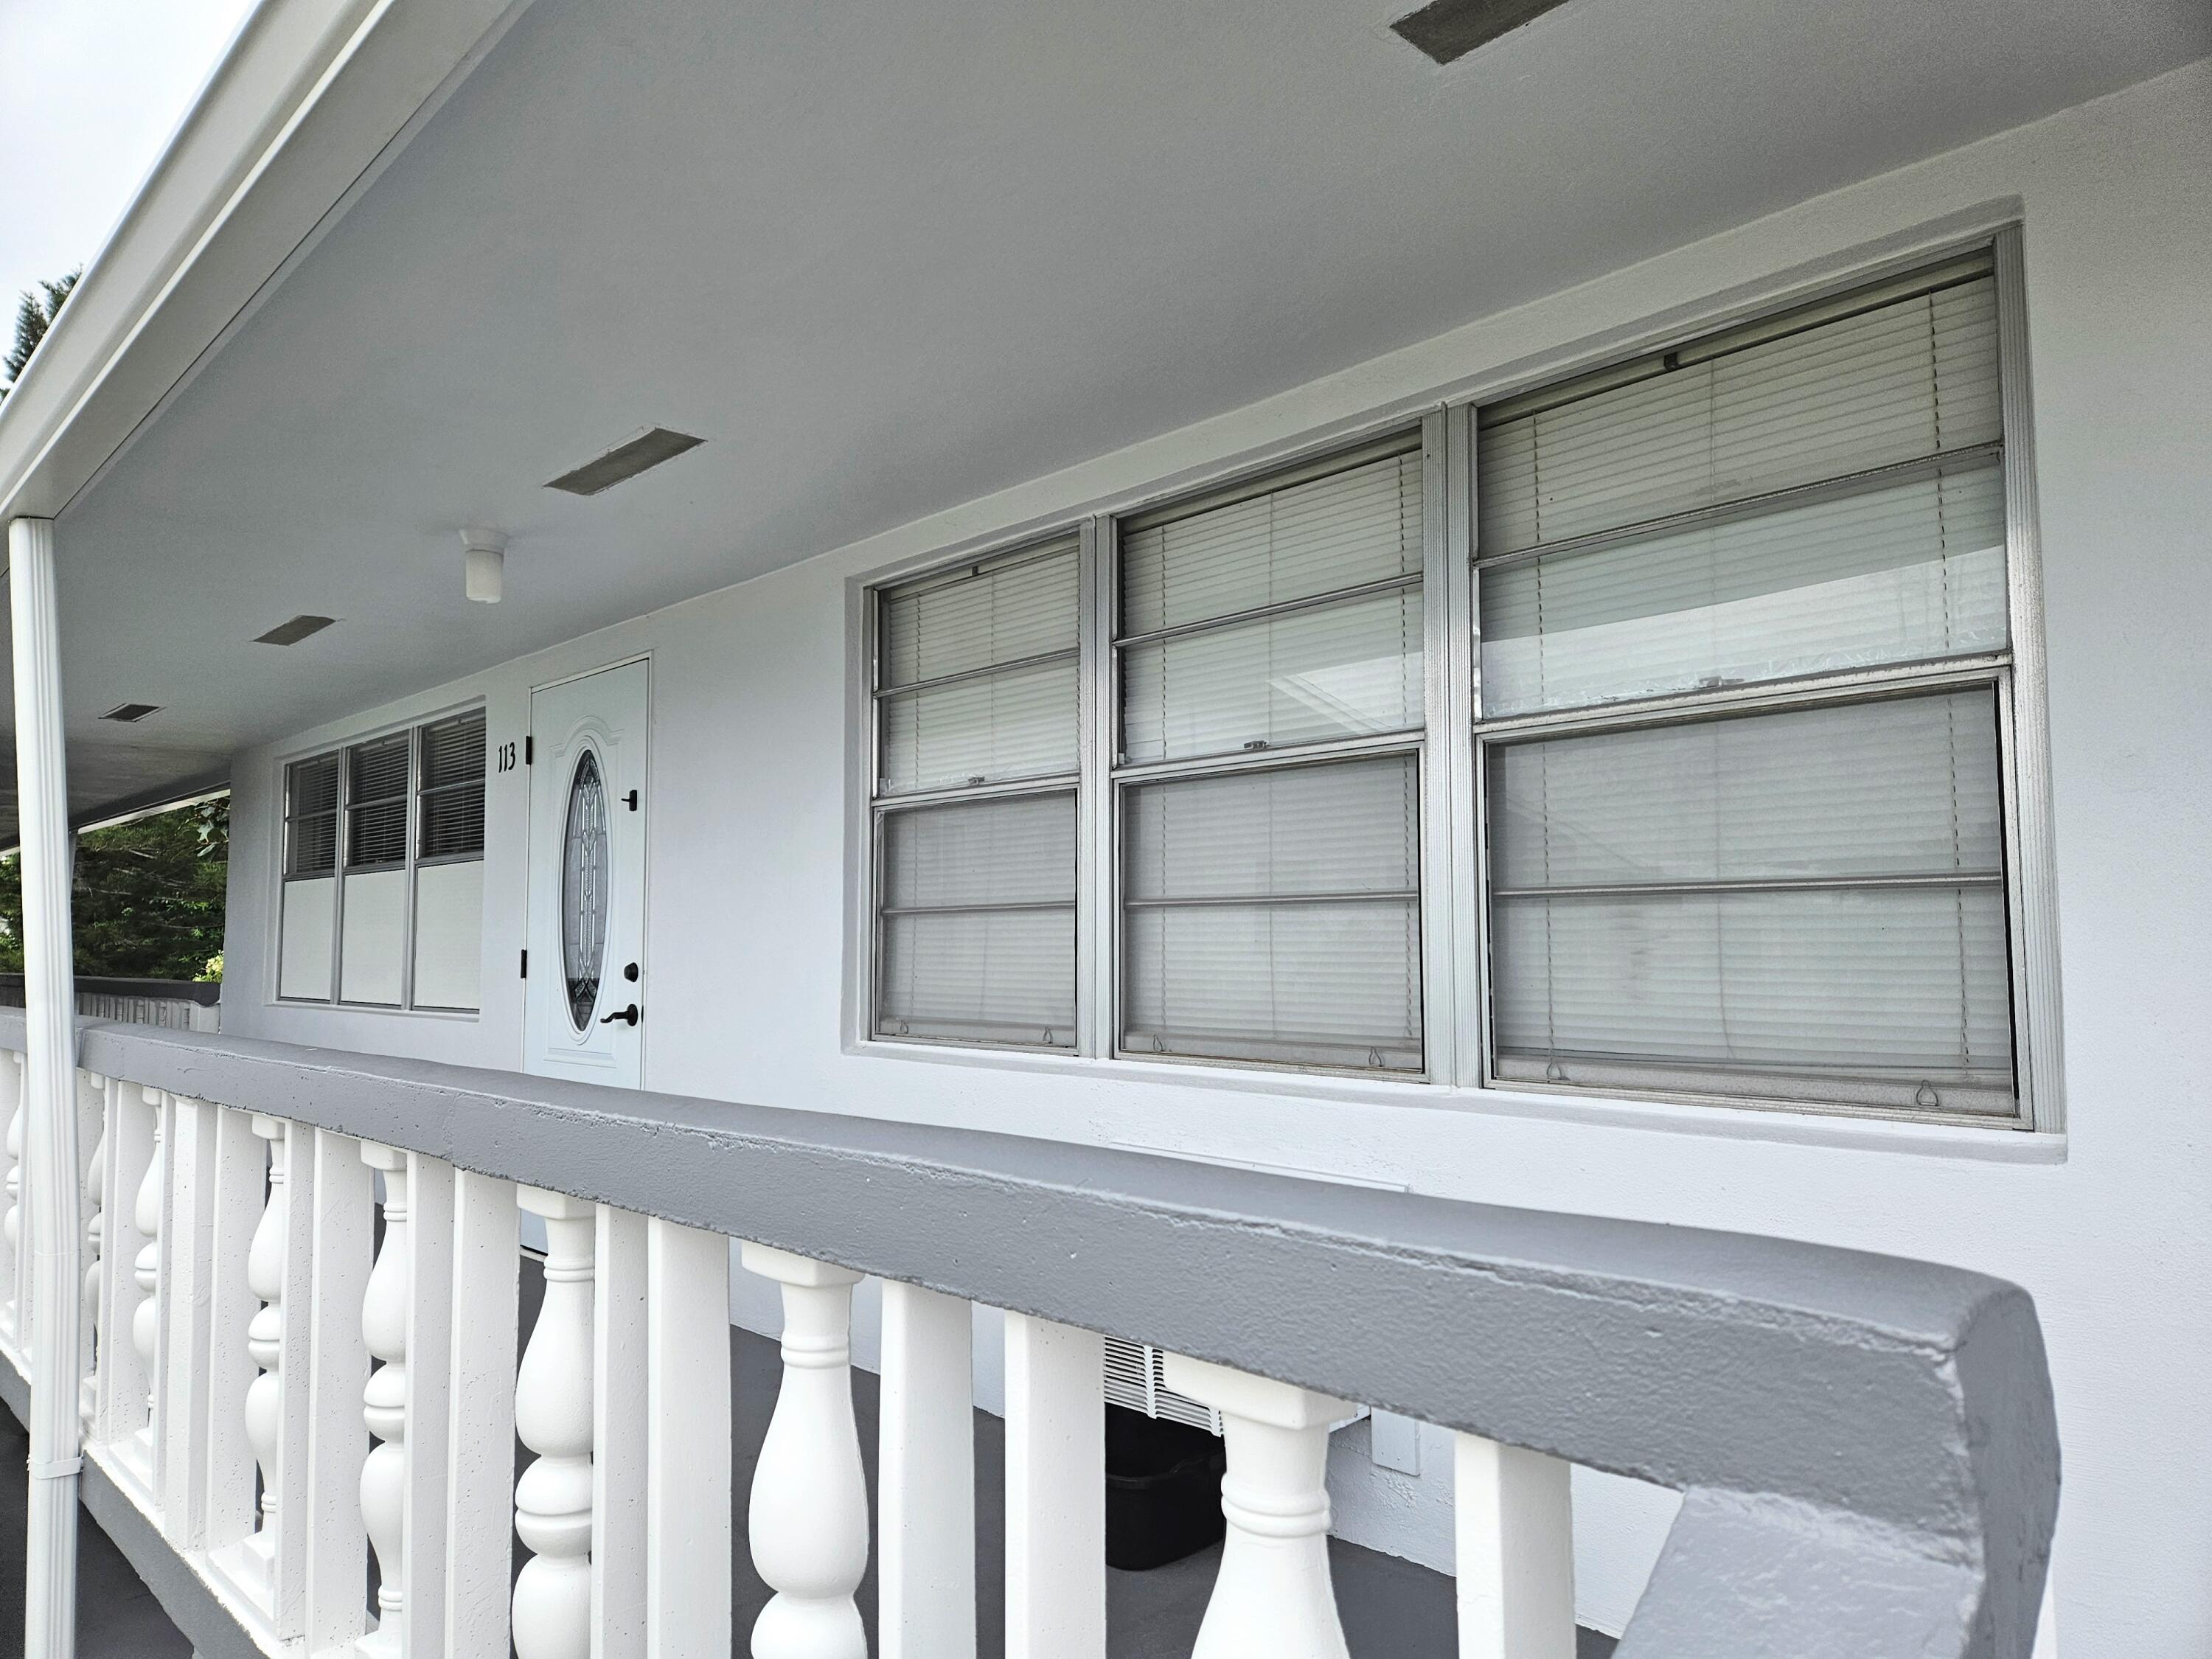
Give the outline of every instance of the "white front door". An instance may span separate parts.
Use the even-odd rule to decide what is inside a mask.
[[[641,660],[538,690],[532,697],[528,933],[524,1070],[633,1088],[640,1085],[647,1000],[644,956],[648,665]]]

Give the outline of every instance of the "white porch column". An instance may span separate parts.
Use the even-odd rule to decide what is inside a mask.
[[[70,897],[70,856],[52,520],[17,517],[9,526],[9,568],[23,902],[27,1068],[21,1111],[27,1127],[23,1174],[36,1321],[32,1343],[26,1652],[65,1656],[73,1653],[80,1429],[77,1378],[82,1281]]]

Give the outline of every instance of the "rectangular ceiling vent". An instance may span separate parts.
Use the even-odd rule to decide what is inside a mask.
[[[133,702],[121,703],[100,716],[101,720],[128,723],[135,723],[158,711],[161,706]]]
[[[331,625],[334,618],[304,613],[296,616],[256,637],[255,642],[285,647],[295,645]]]
[[[696,447],[704,441],[700,438],[657,426],[548,483],[547,487],[580,496],[592,496]]]
[[[1448,64],[1564,3],[1565,0],[1434,0],[1390,25],[1394,32],[1440,64]]]

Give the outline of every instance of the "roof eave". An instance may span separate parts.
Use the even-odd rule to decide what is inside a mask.
[[[302,257],[490,48],[530,0],[263,0],[245,23],[0,410],[0,518],[58,516]]]

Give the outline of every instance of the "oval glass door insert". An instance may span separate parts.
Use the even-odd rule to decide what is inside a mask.
[[[609,866],[608,822],[603,774],[594,751],[587,748],[579,759],[572,778],[565,817],[561,889],[561,933],[568,999],[572,1024],[580,1033],[586,1029],[597,1003],[604,969]]]

